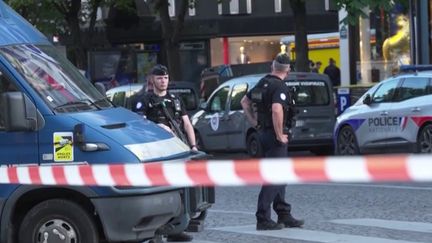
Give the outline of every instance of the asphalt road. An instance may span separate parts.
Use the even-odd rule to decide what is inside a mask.
[[[204,231],[193,234],[195,243],[264,242],[301,242],[364,243],[372,242],[388,243],[432,242],[432,183],[422,184],[392,183],[394,184],[319,184],[289,185],[286,189],[287,201],[293,205],[293,216],[307,220],[305,226],[300,229],[289,228],[278,231],[255,231],[255,211],[259,187],[222,187],[216,188],[216,203],[209,211]],[[218,154],[216,158],[226,159],[233,158],[246,158],[244,154]],[[306,156],[309,154],[301,154],[297,156]]]

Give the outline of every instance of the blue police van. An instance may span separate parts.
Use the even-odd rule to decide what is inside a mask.
[[[156,125],[123,108],[117,108],[101,94],[94,87],[44,36],[1,0],[0,2],[0,166],[47,165],[87,163],[92,164],[117,163],[150,163],[154,161],[167,161],[192,158],[196,155],[177,138],[161,129]],[[4,184],[0,188],[0,243],[82,242],[87,243],[104,241],[113,242],[121,241],[138,242],[153,238],[155,234],[169,234],[183,231],[188,226],[189,216],[187,192],[185,188],[163,187],[97,187],[49,186]]]

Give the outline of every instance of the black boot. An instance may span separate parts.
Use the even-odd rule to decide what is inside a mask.
[[[188,242],[193,240],[193,237],[191,235],[187,234],[184,232],[182,232],[182,233],[170,235],[167,236],[167,241],[170,242]]]
[[[277,223],[272,220],[268,220],[264,221],[258,221],[256,227],[256,229],[260,231],[261,230],[280,230],[284,228],[284,225],[282,224]]]
[[[278,216],[278,223],[282,224],[286,227],[301,227],[303,224],[304,226],[304,220],[300,220],[296,219],[290,214],[283,214]]]

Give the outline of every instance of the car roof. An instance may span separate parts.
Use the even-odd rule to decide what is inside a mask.
[[[0,1],[0,46],[12,45],[19,44],[40,44],[49,45],[51,44],[45,36],[35,28],[26,20],[18,14],[9,6],[4,2],[4,1]]]
[[[120,92],[133,91],[138,91],[147,85],[144,83],[130,83],[132,84],[128,84],[112,88],[107,91],[106,92],[107,95],[114,93]],[[197,84],[196,84],[192,82],[184,81],[170,81],[168,88],[168,89],[179,88],[183,89],[188,88],[195,90],[196,93],[198,89]]]
[[[330,81],[327,75],[310,72],[290,72],[288,76],[285,80],[286,81],[304,79],[313,79],[324,80],[328,82],[330,82]],[[221,86],[224,85],[233,85],[242,83],[255,84],[262,78],[266,75],[266,73],[262,73],[260,74],[255,74],[238,77],[231,79],[221,84]]]

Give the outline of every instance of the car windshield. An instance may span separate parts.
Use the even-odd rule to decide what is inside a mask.
[[[289,81],[285,82],[287,86],[291,88],[294,96],[295,104],[298,106],[321,106],[329,104],[330,100],[328,89],[326,84],[324,81],[316,80],[303,80],[301,81]]]
[[[10,62],[13,66],[32,87],[54,112],[62,113],[71,112],[76,112],[88,110],[102,109],[112,107],[111,103],[93,86],[91,82],[84,77],[54,46],[42,45],[35,45],[25,44],[27,45],[6,46],[0,47],[0,54]]]

